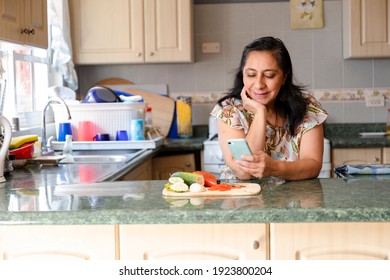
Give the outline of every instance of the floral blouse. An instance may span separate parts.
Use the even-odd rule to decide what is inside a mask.
[[[275,127],[267,124],[266,133],[265,151],[270,155],[273,160],[294,161],[299,158],[300,143],[303,134],[314,127],[324,122],[328,115],[319,102],[312,95],[304,95],[310,101],[303,121],[298,127],[296,136],[289,135],[287,124],[282,127]],[[211,113],[211,115],[217,119],[221,119],[224,123],[233,128],[244,129],[245,134],[247,133],[254,117],[252,113],[244,109],[241,99],[231,98],[223,101],[222,106],[217,103]],[[235,178],[229,167],[226,166],[221,169],[221,179],[233,179]]]

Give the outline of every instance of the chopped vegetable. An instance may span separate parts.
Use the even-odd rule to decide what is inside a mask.
[[[240,186],[230,185],[232,184],[221,183],[223,184],[217,184],[213,186],[208,188],[209,191],[228,191],[235,188],[240,188]]]
[[[170,181],[168,182],[172,184],[177,183],[179,182],[184,183],[184,180],[182,178],[178,177],[171,177],[167,180]]]
[[[196,174],[201,175],[204,177],[204,185],[205,187],[209,187],[213,186],[217,184],[217,178],[212,174],[208,172],[204,171],[195,171],[192,173]]]
[[[172,176],[169,177],[178,177],[182,178],[187,185],[192,185],[190,184],[197,183],[203,185],[204,185],[204,178],[202,175],[191,173],[193,172],[176,172],[170,175]]]
[[[189,188],[188,185],[182,182],[177,182],[173,184],[170,187],[170,189],[176,192],[184,192],[188,191]]]
[[[205,186],[201,185],[197,183],[194,183],[190,185],[190,192],[192,192],[197,193],[206,191],[206,190]]]

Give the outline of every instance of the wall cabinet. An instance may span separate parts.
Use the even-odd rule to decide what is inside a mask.
[[[116,0],[114,5],[111,1],[101,0],[69,0],[74,60],[76,64],[148,63],[173,62],[193,62],[193,7],[192,0]]]
[[[390,57],[390,0],[343,0],[343,46],[344,58],[362,58],[385,57]]]
[[[171,173],[182,171],[187,172],[192,172],[196,170],[195,157],[193,153],[176,155],[165,156],[161,156],[153,158],[152,167],[153,173],[153,177],[152,175],[153,180],[167,180],[170,176]]]
[[[376,260],[390,259],[390,240],[388,237],[390,233],[390,223],[297,223],[293,224],[271,224],[270,227],[270,256],[271,260],[291,260],[314,259],[324,259],[326,260],[339,259],[358,260],[356,259],[369,260],[378,259]]]
[[[8,225],[6,226],[0,226],[0,259],[17,259],[21,260],[25,259],[36,260],[42,259],[59,260],[88,260],[92,259],[99,260],[116,260],[116,231],[114,225],[16,225],[14,226]]]
[[[257,259],[266,259],[267,255],[268,242],[266,234],[266,224],[182,224],[178,225],[120,225],[119,233],[120,235],[120,259],[147,260],[190,259],[207,260],[216,259],[220,260]]]
[[[0,0],[0,39],[2,40],[9,41],[14,43],[23,44],[44,48],[48,47],[47,6],[46,0]]]

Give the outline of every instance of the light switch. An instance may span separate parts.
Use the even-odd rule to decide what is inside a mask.
[[[211,42],[207,43],[203,43],[202,46],[202,53],[219,53],[220,51],[220,43],[218,42]]]

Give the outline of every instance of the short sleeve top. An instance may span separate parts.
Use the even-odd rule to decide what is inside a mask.
[[[308,106],[302,123],[298,126],[296,135],[293,136],[289,133],[287,121],[283,127],[278,127],[267,125],[266,132],[265,150],[274,160],[294,161],[299,158],[300,142],[303,134],[317,125],[322,124],[326,119],[328,115],[321,105],[313,96],[305,94],[305,97],[308,101]],[[211,113],[212,116],[221,120],[230,127],[244,130],[245,134],[247,133],[254,117],[252,113],[244,109],[241,99],[230,98],[223,101],[221,105],[216,104]],[[221,176],[221,178],[235,178],[226,174],[226,176]],[[225,168],[222,172],[222,175],[230,170]]]

